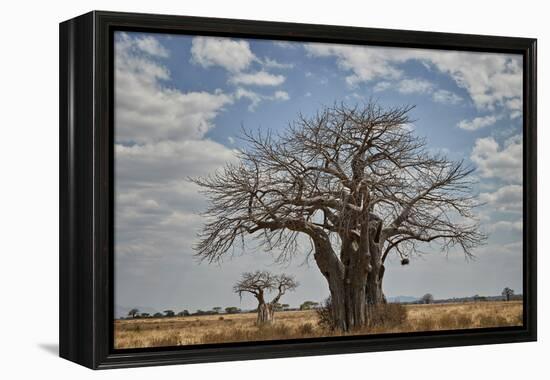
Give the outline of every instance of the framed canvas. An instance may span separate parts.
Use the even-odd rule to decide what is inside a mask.
[[[518,38],[95,11],[60,23],[60,356],[93,369],[531,341],[536,338],[536,39]]]

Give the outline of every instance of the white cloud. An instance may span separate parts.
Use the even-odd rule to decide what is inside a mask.
[[[131,37],[127,34],[119,34],[115,41],[115,143],[116,207],[115,222],[116,250],[117,260],[132,257],[126,263],[134,268],[143,260],[151,260],[192,251],[191,245],[202,222],[198,212],[204,209],[205,201],[195,185],[188,180],[189,176],[205,175],[236,159],[236,151],[204,137],[206,132],[214,127],[214,118],[222,111],[224,106],[235,100],[235,95],[229,95],[222,92],[186,92],[166,86],[163,82],[170,78],[169,70],[153,59],[162,56],[165,48],[157,42]]]
[[[495,115],[486,115],[488,116],[477,117],[471,120],[462,120],[457,124],[458,128],[470,131],[474,131],[495,124],[498,119]]]
[[[126,147],[119,144],[115,145],[116,195],[116,242],[117,256],[148,257],[160,257],[184,251],[192,251],[191,246],[196,237],[196,233],[204,221],[199,214],[207,205],[197,186],[188,180],[189,176],[205,175],[216,171],[225,164],[236,160],[236,151],[209,140],[187,140],[183,141],[165,141],[138,146]],[[175,246],[168,249],[166,244]]]
[[[458,87],[465,89],[478,109],[487,110],[492,110],[496,107],[504,107],[517,117],[518,113],[517,104],[522,98],[522,61],[521,56],[496,53],[486,53],[398,48],[359,46],[353,46],[311,43],[304,46],[310,56],[319,57],[335,57],[338,66],[344,71],[349,73],[345,79],[348,84],[353,85],[379,79],[386,81],[395,81],[401,79],[403,75],[400,65],[411,60],[416,60],[431,68],[435,68],[451,77]]]
[[[290,99],[290,98],[289,94],[285,91],[283,91],[279,90],[274,93],[273,97],[278,100],[282,100],[285,101]]]
[[[511,119],[515,119],[523,115],[522,114],[523,103],[521,98],[513,98],[513,99],[506,101],[506,105],[509,110],[511,111],[510,116]]]
[[[266,69],[284,70],[295,66],[290,63],[282,63],[268,57],[260,58],[253,53],[247,41],[228,38],[204,37],[194,37],[191,50],[192,56],[191,61],[204,67],[221,66],[230,72],[228,83],[237,86],[232,99],[247,99],[251,102],[248,107],[249,111],[254,111],[263,100],[286,100],[290,98],[286,91],[278,90],[271,96],[260,94],[245,87],[250,86],[256,87],[265,86],[274,87],[282,85],[286,79],[285,75],[269,73]],[[260,70],[254,71],[249,70],[253,62],[260,66]]]
[[[442,72],[449,74],[459,87],[466,89],[477,108],[492,110],[497,106],[509,108],[508,104],[509,100],[522,100],[522,63],[521,56],[492,53],[452,52],[439,52],[424,58]]]
[[[373,89],[374,92],[382,92],[393,88],[402,94],[431,94],[433,101],[438,103],[455,105],[459,103],[463,100],[460,96],[450,91],[442,89],[437,89],[434,83],[421,78],[409,78],[407,79],[402,79],[395,82],[385,81],[381,81],[377,82]]]
[[[213,66],[220,66],[231,72],[238,72],[248,68],[251,63],[257,59],[251,50],[248,42],[243,40],[239,40],[227,38],[209,37],[193,37],[191,52],[192,56],[191,61],[206,68]]]
[[[268,58],[264,58],[263,62],[262,60],[262,65],[267,68],[282,69],[290,69],[294,67],[294,64],[290,63],[281,63],[275,60]]]
[[[482,193],[479,196],[480,201],[485,203],[493,209],[499,211],[510,211],[521,212],[522,208],[523,192],[523,187],[519,185],[510,185],[499,188],[496,192]]]
[[[137,38],[135,41],[138,48],[143,51],[151,55],[160,57],[165,58],[169,56],[168,50],[161,45],[155,37],[149,36],[144,36],[146,37]]]
[[[175,181],[186,180],[187,176],[202,175],[214,167],[218,167],[225,162],[230,161],[234,158],[235,152],[216,142],[206,139],[187,139],[180,141],[172,141],[168,140],[140,145],[126,146],[117,143],[115,152],[117,161],[117,169],[123,176],[124,180],[142,186],[151,186],[158,183],[165,183],[169,181]]]
[[[417,78],[415,79],[404,79],[398,82],[397,90],[402,94],[425,93],[432,92],[434,85],[430,82],[423,79]]]
[[[454,105],[458,104],[463,101],[462,97],[450,91],[442,89],[440,89],[435,91],[432,95],[432,99],[436,102],[444,104],[449,104]]]
[[[244,98],[249,100],[250,104],[248,108],[251,112],[255,111],[256,107],[264,100],[269,100],[286,101],[290,99],[289,94],[285,91],[279,90],[275,91],[273,95],[263,95],[256,92],[240,87],[236,91],[234,95],[236,99],[240,99]]]
[[[277,75],[271,74],[265,71],[259,71],[254,73],[238,73],[231,77],[229,81],[233,84],[242,85],[265,86],[276,86],[280,85],[285,81],[285,77],[282,75]]]
[[[489,224],[489,231],[494,232],[498,230],[501,230],[505,232],[521,232],[523,229],[523,224],[521,220],[517,221],[499,221],[495,223]]]
[[[183,92],[177,89],[165,86],[162,82],[170,78],[170,74],[167,68],[151,59],[136,54],[136,48],[140,40],[131,38],[126,34],[122,34],[115,44],[115,118],[117,138],[121,141],[144,143],[168,139],[201,138],[208,130],[212,128],[214,119],[224,106],[232,102],[232,97],[219,91],[213,93],[203,92]],[[154,46],[150,41],[147,45]]]
[[[392,54],[395,49],[387,48],[373,48],[332,44],[313,43],[305,45],[305,49],[311,56],[318,57],[328,57],[332,56],[336,57],[338,66],[345,71],[351,71],[351,75],[346,76],[347,83],[351,85],[369,81],[377,78],[394,79],[401,77],[402,71],[388,63],[388,54]]]
[[[250,102],[249,108],[248,106],[249,111],[254,111],[257,106],[262,100],[262,96],[256,92],[239,87],[236,91],[234,96],[238,99],[242,99],[243,98],[248,99]]]
[[[221,66],[233,74],[228,82],[237,85],[268,86],[277,86],[282,84],[286,78],[282,75],[272,74],[263,69],[256,72],[245,72],[254,61],[264,68],[281,69],[289,69],[295,66],[289,63],[281,63],[273,59],[266,57],[262,59],[258,58],[252,51],[247,41],[228,38],[206,37],[193,37],[191,52],[192,56],[191,61],[206,68],[213,66]]]
[[[381,92],[389,89],[392,87],[392,83],[387,81],[383,81],[379,82],[374,86],[373,91],[377,92]]]
[[[279,47],[289,49],[294,49],[300,46],[300,43],[291,42],[287,41],[275,41],[274,44]]]
[[[480,138],[476,140],[470,159],[477,165],[481,177],[488,178],[498,178],[507,183],[522,183],[522,155],[523,147],[521,135],[516,135],[508,139],[501,147],[493,137]]]

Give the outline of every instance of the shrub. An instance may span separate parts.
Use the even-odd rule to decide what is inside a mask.
[[[305,335],[311,335],[314,331],[314,327],[312,323],[307,322],[299,326],[298,330],[300,334]]]
[[[406,309],[403,305],[396,303],[385,303],[387,304],[371,305],[369,306],[367,315],[368,319],[368,327],[376,327],[393,328],[402,325],[407,320],[407,313]]]
[[[333,318],[332,311],[332,306],[331,297],[328,297],[319,307],[315,309],[317,316],[318,320],[318,324],[322,329],[329,330],[333,330],[336,328],[336,324]]]
[[[372,305],[368,306],[367,313],[367,327],[372,328],[393,328],[398,327],[405,323],[407,318],[407,313],[406,309],[403,305],[394,303],[393,304],[387,303],[386,304]],[[327,330],[335,330],[336,324],[333,318],[331,298],[329,296],[316,310],[319,326]]]

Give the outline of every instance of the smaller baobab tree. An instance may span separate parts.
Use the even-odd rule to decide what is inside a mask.
[[[511,297],[515,296],[514,295],[514,290],[508,287],[505,287],[501,293],[503,297],[506,301],[510,301]]]
[[[267,271],[258,271],[251,273],[249,272],[243,273],[241,278],[234,286],[234,290],[241,298],[243,293],[251,293],[258,300],[257,315],[257,324],[261,326],[268,323],[272,323],[274,319],[275,306],[287,291],[293,291],[299,284],[295,281],[293,277],[283,274],[279,275],[275,275]],[[270,302],[266,301],[267,293],[278,292]]]
[[[423,296],[422,295],[421,302],[423,304],[432,304],[434,302],[434,298],[432,294],[430,293],[428,293]]]
[[[136,308],[132,308],[128,313],[128,317],[133,318],[137,318],[135,317],[139,315],[139,310]]]

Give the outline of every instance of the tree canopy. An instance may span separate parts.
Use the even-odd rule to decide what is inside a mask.
[[[254,234],[270,247],[282,248],[281,259],[286,259],[296,252],[296,238],[300,232],[313,238],[350,236],[358,245],[367,243],[365,230],[381,228],[378,235],[385,243],[382,260],[393,250],[404,258],[419,252],[419,243],[427,243],[438,240],[444,250],[458,245],[468,257],[472,255],[472,249],[484,240],[472,210],[477,204],[471,190],[474,182],[470,175],[473,170],[462,161],[454,162],[441,155],[432,153],[426,147],[425,139],[414,136],[408,114],[412,107],[408,106],[384,109],[372,102],[364,107],[349,107],[342,105],[327,107],[312,118],[301,116],[282,134],[244,132],[245,149],[240,152],[238,164],[227,164],[224,169],[205,177],[193,178],[210,200],[210,207],[205,214],[210,220],[203,229],[200,242],[196,246],[198,256],[211,261],[217,261],[240,239],[249,234]],[[359,220],[370,221],[362,224]]]

